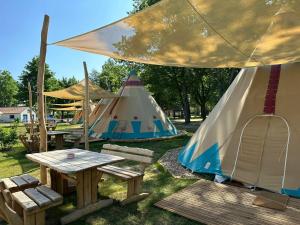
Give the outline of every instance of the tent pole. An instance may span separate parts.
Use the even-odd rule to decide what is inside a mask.
[[[46,125],[48,123],[48,119],[47,108],[47,98],[48,97],[44,96],[44,105],[45,103],[44,108],[45,112],[45,116],[46,120],[45,118]]]
[[[34,122],[32,112],[32,91],[31,86],[29,81],[28,83],[29,99],[29,107],[30,123],[30,137],[32,141],[32,137],[34,130],[33,131],[34,126]]]
[[[44,93],[44,83],[45,69],[45,65],[47,46],[47,41],[49,22],[49,16],[45,14],[44,18],[42,30],[41,35],[40,54],[38,71],[37,84],[37,91],[38,99],[37,97],[38,107],[38,116],[40,136],[40,152],[46,152],[47,150],[47,133],[45,121],[44,100],[43,91]],[[40,166],[40,179],[42,184],[47,184],[47,171],[45,166]]]
[[[89,150],[89,140],[88,135],[89,117],[89,80],[87,67],[86,62],[83,62],[85,77],[85,89],[84,106],[84,132],[85,138],[84,136],[85,142],[85,149],[88,150]]]

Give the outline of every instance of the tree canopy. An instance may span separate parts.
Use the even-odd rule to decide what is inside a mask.
[[[3,107],[8,107],[16,105],[18,102],[17,98],[16,97],[18,93],[18,87],[17,83],[13,78],[9,71],[5,70],[1,71],[0,72],[0,97],[1,95],[0,102],[0,106]]]
[[[37,100],[37,77],[38,71],[39,57],[36,56],[30,61],[26,64],[23,71],[19,77],[20,82],[19,83],[19,92],[18,97],[19,101],[28,104],[28,82],[30,82],[32,89],[33,100],[33,104],[35,104]],[[60,88],[58,80],[55,77],[55,73],[51,71],[48,64],[46,64],[45,67],[45,91],[49,91],[56,90]]]

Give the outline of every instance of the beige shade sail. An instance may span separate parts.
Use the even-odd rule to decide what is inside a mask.
[[[82,111],[82,108],[70,107],[63,107],[65,108],[61,107],[63,108],[50,108],[51,110],[58,111]]]
[[[296,0],[229,0],[225,3],[219,0],[164,0],[148,8],[133,15],[111,24],[78,36],[54,43],[56,45],[130,61],[152,64],[172,66],[201,67],[249,67],[276,64],[282,64],[300,61],[300,1]]]
[[[65,107],[71,107],[82,106],[83,105],[83,101],[77,101],[72,103],[58,104],[53,104],[54,106]]]
[[[85,84],[84,80],[68,88],[61,90],[49,92],[44,92],[45,97],[46,96],[63,99],[76,100],[83,100],[84,98],[84,94]],[[117,97],[116,95],[110,92],[105,90],[94,84],[93,83],[93,82],[89,80],[89,85],[90,99],[93,100],[98,100],[104,98],[113,98]]]

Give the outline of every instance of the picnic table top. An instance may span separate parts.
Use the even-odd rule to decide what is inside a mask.
[[[44,166],[48,167],[61,173],[71,174],[95,167],[102,166],[118,162],[125,160],[124,158],[107,154],[105,154],[79,149],[74,148],[74,149],[59,150],[47,152],[38,153],[30,154],[26,154],[27,158]],[[72,159],[68,159],[67,156],[68,153],[74,153],[75,157]]]
[[[70,134],[70,132],[64,131],[47,131],[47,135],[59,135]]]

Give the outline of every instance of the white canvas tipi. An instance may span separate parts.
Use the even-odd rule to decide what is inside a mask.
[[[177,135],[177,130],[167,117],[151,95],[146,91],[144,86],[140,79],[134,74],[132,73],[124,83],[123,86],[119,92],[120,97],[112,100],[111,101],[101,115],[90,128],[89,133],[90,137],[105,139],[122,140],[153,139],[167,137],[171,137]]]
[[[221,175],[252,185],[288,195],[300,197],[300,118],[298,101],[300,94],[300,63],[268,66],[256,68],[243,69],[236,78],[222,98],[179,155],[179,163],[195,172],[210,173]]]

